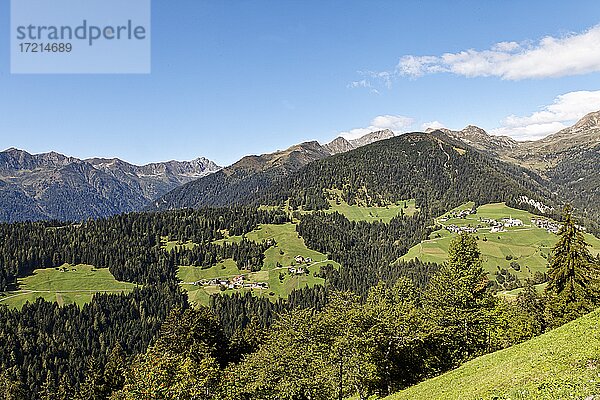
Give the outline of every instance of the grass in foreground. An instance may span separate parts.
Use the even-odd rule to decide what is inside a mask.
[[[89,265],[79,265],[73,266],[65,264],[59,268],[43,269],[35,270],[32,275],[18,279],[19,290],[0,295],[0,304],[5,304],[11,307],[21,308],[27,302],[33,302],[40,297],[50,302],[55,301],[60,305],[75,303],[80,306],[91,301],[94,294],[104,292],[118,293],[131,291],[137,285],[130,283],[117,281],[107,268],[97,269]]]
[[[475,359],[452,371],[438,377],[426,381],[388,397],[387,400],[443,400],[499,399],[525,400],[584,399],[600,393],[600,309],[590,314],[522,344]]]

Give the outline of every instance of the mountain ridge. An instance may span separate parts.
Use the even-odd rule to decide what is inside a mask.
[[[243,157],[232,165],[221,169],[212,162],[202,157],[188,162],[170,161],[137,166],[115,158],[93,158],[82,160],[53,152],[35,155],[13,148],[0,152],[0,204],[9,204],[0,220],[11,221],[24,219],[71,218],[94,218],[121,212],[207,206],[224,206],[232,204],[247,204],[257,200],[269,188],[313,162],[343,154],[397,137],[390,129],[371,132],[359,138],[350,140],[340,136],[325,144],[314,141],[303,142],[280,151]],[[461,147],[465,146],[534,172],[546,181],[547,187],[582,209],[592,217],[600,217],[600,207],[589,203],[589,198],[600,200],[595,177],[599,175],[597,164],[600,157],[600,111],[588,114],[572,126],[538,141],[518,142],[510,137],[491,135],[478,126],[468,125],[460,131],[444,128],[427,130],[424,134],[439,135],[454,141]],[[88,213],[81,211],[70,213],[65,209],[76,206],[73,201],[54,206],[55,211],[49,212],[45,209],[54,197],[63,198],[69,195],[69,187],[81,188],[77,194],[83,204],[96,202],[97,207],[91,207]]]
[[[540,177],[527,175],[526,171],[505,165],[454,137],[439,131],[430,133],[414,132],[391,137],[345,152],[328,156],[323,152],[304,163],[296,163],[290,168],[273,168],[269,170],[241,169],[237,163],[215,174],[189,183],[174,190],[155,202],[151,209],[158,210],[192,207],[252,204],[280,204],[289,199],[292,206],[312,209],[326,207],[324,192],[330,188],[344,191],[345,201],[352,205],[357,201],[365,201],[383,205],[411,198],[416,198],[433,204],[437,201],[452,203],[464,200],[476,190],[467,188],[469,181],[484,191],[480,181],[497,175],[497,186],[508,185],[521,188],[519,195],[531,198],[536,197],[532,191],[523,187],[521,181],[532,187],[539,193],[543,191],[539,184],[533,182]],[[520,196],[507,197],[499,194],[488,196],[481,192],[481,202],[488,199],[497,201],[512,200],[516,201]],[[462,192],[452,194],[452,189]],[[496,174],[495,169],[503,171]]]
[[[34,154],[12,147],[0,153],[0,221],[13,222],[23,220],[49,219],[74,220],[103,217],[124,212],[137,211],[150,201],[187,182],[218,170],[218,166],[209,160],[202,158],[186,162],[171,161],[137,166],[116,158],[110,159],[93,158],[84,160],[54,152]]]
[[[586,114],[573,125],[536,141],[516,142],[516,146],[510,146],[498,147],[484,141],[480,142],[478,148],[482,151],[492,154],[502,160],[534,171],[545,179],[564,200],[571,203],[587,217],[600,222],[600,110]]]
[[[325,148],[333,155],[348,151],[382,140],[388,139],[395,136],[395,133],[389,129],[382,129],[384,130],[373,131],[355,139],[347,139],[342,136],[339,136],[332,141],[322,146]]]
[[[474,125],[467,125],[466,127],[459,131],[452,130],[447,128],[429,128],[424,132],[429,133],[436,131],[440,131],[448,135],[459,139],[480,150],[491,151],[497,151],[507,149],[511,149],[519,146],[519,142],[507,136],[503,136],[491,135],[481,128]]]

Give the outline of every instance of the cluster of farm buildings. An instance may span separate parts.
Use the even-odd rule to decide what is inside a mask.
[[[522,220],[509,217],[498,220],[487,218],[480,218],[480,222],[490,227],[490,232],[493,233],[505,232],[507,227],[521,227],[525,225]],[[532,225],[542,229],[546,229],[550,233],[557,234],[562,224],[559,223],[546,218],[538,217],[531,218]],[[451,224],[444,227],[447,231],[454,233],[476,233],[481,228],[485,228],[481,224],[474,227],[470,226],[460,226],[453,224]],[[476,213],[476,209],[466,209],[468,210],[455,211],[439,219],[440,222],[445,222],[452,218],[461,219],[466,219],[467,216]],[[584,230],[586,229],[584,227],[578,226],[579,229]]]
[[[269,289],[269,285],[268,282],[249,282],[246,275],[238,275],[232,278],[223,278],[205,279],[190,283],[196,286],[207,286],[222,287],[226,289]],[[308,273],[308,269],[304,266],[298,265],[293,265],[287,268],[289,273],[293,275],[304,275]],[[294,261],[298,264],[307,263],[307,264],[312,262],[311,258],[299,255],[294,258]]]
[[[469,215],[474,214],[478,211],[474,208],[470,209],[450,212],[447,216],[440,218],[440,222],[445,222],[449,220],[450,219],[464,219]]]
[[[532,218],[531,223],[539,228],[545,229],[549,232],[557,234],[562,224],[547,219],[541,218]]]
[[[455,233],[464,233],[462,232],[469,233],[475,233],[477,232],[477,228],[472,227],[468,226],[456,226],[458,225],[450,224],[452,225],[445,226],[445,229],[450,232]]]
[[[524,225],[522,220],[518,219],[515,219],[511,217],[507,217],[500,220],[485,218],[480,219],[481,222],[487,224],[490,228],[490,233],[497,233],[506,231],[505,227],[506,228],[511,227],[520,227]],[[469,233],[476,233],[479,228],[483,228],[483,226],[479,225],[475,227],[469,226],[459,226],[452,224],[444,227],[445,229],[453,233],[460,233],[464,232]]]
[[[268,282],[248,282],[246,275],[239,275],[229,279],[223,278],[218,278],[201,280],[193,283],[194,285],[201,286],[210,286],[223,287],[226,289],[240,289],[244,288],[255,289],[268,289],[269,287]]]

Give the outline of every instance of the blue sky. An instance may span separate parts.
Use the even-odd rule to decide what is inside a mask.
[[[274,151],[305,140],[329,141],[342,132],[351,138],[372,129],[389,127],[400,133],[433,125],[459,129],[471,123],[497,134],[509,134],[519,139],[537,138],[563,127],[587,112],[600,109],[600,2],[596,1],[394,1],[246,1],[154,0],[152,7],[152,73],[148,75],[11,75],[9,53],[9,3],[5,0],[0,5],[0,26],[5,40],[0,40],[0,148],[17,147],[35,153],[53,150],[82,158],[95,156],[118,157],[137,164],[172,159],[191,159],[203,155],[225,166],[245,155]]]

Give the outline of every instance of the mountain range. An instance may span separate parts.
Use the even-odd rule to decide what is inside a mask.
[[[396,136],[391,130],[376,131],[354,140],[339,137],[326,144],[311,141],[298,144],[285,150],[267,154],[247,156],[222,169],[203,157],[186,163],[174,161],[137,166],[118,159],[92,159],[82,160],[53,153],[33,155],[21,150],[11,149],[0,153],[0,220],[11,221],[30,219],[59,219],[78,220],[105,216],[123,212],[237,204],[256,204],[294,198],[294,205],[323,205],[323,192],[332,187],[345,190],[351,202],[366,196],[380,201],[404,195],[431,202],[435,196],[458,199],[473,194],[467,184],[467,176],[495,179],[495,184],[515,188],[533,206],[571,202],[585,215],[597,220],[600,215],[600,110],[585,116],[573,126],[537,141],[518,142],[509,137],[491,135],[481,128],[470,125],[459,131],[442,128]],[[447,183],[439,181],[434,175],[446,177]],[[420,183],[412,178],[420,176]],[[447,186],[453,182],[458,186]]]
[[[216,164],[204,158],[183,162],[173,161],[137,166],[118,159],[103,159],[97,158],[84,160],[59,154],[55,152],[33,155],[25,151],[12,148],[0,153],[0,221],[12,222],[16,221],[44,219],[77,220],[102,217],[119,213],[139,210],[151,201],[183,184],[219,170]]]
[[[152,204],[150,208],[158,210],[189,207],[212,206],[222,206],[230,204],[246,204],[269,189],[275,183],[294,173],[310,163],[337,154],[344,153],[381,140],[394,137],[394,133],[390,130],[383,130],[370,133],[360,138],[353,140],[347,140],[343,137],[339,137],[324,145],[314,141],[306,142],[295,145],[285,150],[267,154],[246,156],[235,163],[208,177],[191,182],[172,191]]]
[[[496,145],[507,138],[494,137],[494,145],[484,140],[478,142],[483,150],[498,157],[504,161],[522,166],[538,173],[559,195],[566,202],[572,203],[581,213],[597,221],[600,217],[600,110],[586,115],[572,126],[537,141],[519,142],[506,141],[504,145]]]

